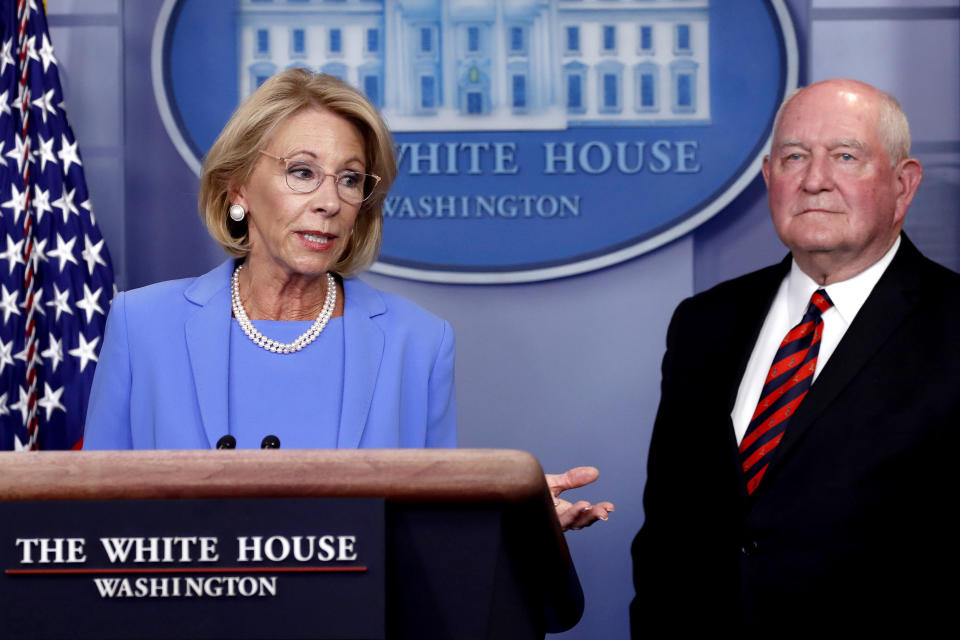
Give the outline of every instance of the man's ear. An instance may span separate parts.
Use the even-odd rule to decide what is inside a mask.
[[[923,174],[923,167],[919,160],[911,157],[900,161],[894,169],[894,178],[896,185],[896,207],[895,216],[898,223],[902,221],[922,180]]]

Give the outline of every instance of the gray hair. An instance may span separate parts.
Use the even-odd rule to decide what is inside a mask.
[[[895,97],[888,93],[875,88],[869,87],[875,91],[879,99],[878,133],[883,142],[892,166],[896,166],[901,161],[910,156],[911,142],[911,135],[908,119],[902,107]],[[775,134],[778,129],[782,116],[787,106],[800,94],[810,86],[797,88],[786,97],[776,113],[773,130]]]

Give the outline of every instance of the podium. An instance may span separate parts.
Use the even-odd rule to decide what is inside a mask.
[[[572,628],[583,613],[583,594],[538,461],[528,453],[506,450],[235,450],[0,453],[0,593],[6,612],[0,621],[0,637],[153,638],[304,638],[529,639]]]

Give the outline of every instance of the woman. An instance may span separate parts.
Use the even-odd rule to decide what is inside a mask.
[[[333,77],[292,68],[267,80],[233,115],[205,158],[199,197],[201,214],[210,234],[232,258],[200,278],[165,282],[117,295],[113,301],[91,393],[85,428],[84,449],[200,449],[217,447],[352,448],[455,447],[454,337],[449,324],[403,299],[372,288],[351,277],[375,261],[381,243],[382,203],[397,173],[390,133],[378,113],[360,93]],[[581,467],[547,478],[563,528],[579,528],[606,517],[613,504],[560,501],[559,492],[594,481],[597,471]]]
[[[200,212],[213,238],[234,258],[200,278],[166,282],[118,295],[113,302],[91,394],[85,431],[84,448],[212,448],[228,434],[240,448],[260,447],[265,436],[274,435],[283,448],[454,447],[456,443],[453,367],[454,343],[451,325],[408,302],[350,278],[374,261],[381,243],[382,203],[397,173],[390,133],[375,109],[353,89],[332,77],[294,68],[272,77],[236,110],[205,159],[200,190]]]

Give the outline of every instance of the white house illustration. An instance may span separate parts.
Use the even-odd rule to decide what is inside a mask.
[[[562,129],[577,126],[676,125],[708,123],[710,119],[709,50],[709,0],[238,0],[239,92],[243,99],[276,71],[299,66],[337,76],[364,92],[381,111],[394,131]]]

